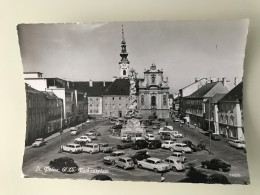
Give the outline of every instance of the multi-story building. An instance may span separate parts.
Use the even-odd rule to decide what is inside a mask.
[[[208,119],[207,121],[205,117],[206,107],[206,103],[211,99],[217,94],[224,94],[228,92],[228,90],[226,86],[225,85],[225,79],[222,81],[217,81],[217,82],[212,80],[210,83],[207,83],[198,89],[190,95],[183,98],[182,102],[183,108],[182,108],[185,113],[186,117],[190,117],[189,118],[190,123],[195,124],[199,127],[205,130],[208,130]]]
[[[218,107],[219,127],[219,133],[223,135],[230,139],[233,139],[244,140],[243,116],[242,92],[243,86],[243,82],[241,82],[222,98],[218,103]]]
[[[64,120],[63,105],[63,101],[62,99],[57,97],[53,92],[42,92],[46,97],[46,115],[47,131],[47,135],[53,134],[53,133],[58,131],[61,130],[64,125]]]
[[[142,114],[143,118],[169,118],[169,94],[168,77],[164,78],[163,71],[164,70],[161,70],[157,69],[155,64],[151,64],[150,69],[144,71],[144,79],[140,79],[139,82],[138,89],[139,93],[138,98],[138,108],[141,109]]]
[[[103,100],[102,96],[105,90],[110,86],[112,82],[104,81],[94,81],[90,80],[89,82],[74,82],[74,85],[77,90],[81,91],[85,91],[87,96],[88,106],[88,115],[97,117],[101,117],[103,113]]]
[[[130,86],[129,79],[116,79],[105,91],[103,94],[103,117],[124,117],[126,113],[129,103],[129,88]]]
[[[46,103],[46,98],[45,94],[33,88],[26,84],[25,86],[26,94],[26,101],[27,105],[26,116],[27,114],[26,121],[26,138],[25,143],[26,145],[30,145],[36,139],[41,137],[45,137],[47,135],[46,120],[47,122]]]

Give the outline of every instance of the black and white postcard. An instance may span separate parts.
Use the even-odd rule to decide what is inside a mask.
[[[52,24],[21,24],[17,26],[21,56],[23,65],[26,96],[26,122],[25,147],[22,170],[24,178],[59,178],[114,181],[177,182],[216,184],[250,184],[247,160],[246,142],[244,134],[243,117],[243,69],[249,20],[224,20],[222,21],[172,21],[138,22],[84,23]]]

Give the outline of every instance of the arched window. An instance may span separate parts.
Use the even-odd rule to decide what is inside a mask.
[[[126,73],[126,70],[123,70],[123,74],[125,77]]]
[[[228,116],[225,116],[225,123],[228,124]]]
[[[166,95],[163,95],[163,105],[166,105],[167,101],[165,100],[167,100]]]
[[[232,115],[230,118],[230,124],[233,125],[234,125],[234,117]]]
[[[144,105],[144,95],[141,95],[141,105]]]
[[[151,98],[151,104],[152,106],[156,106],[156,98],[157,97],[153,96]]]
[[[220,118],[220,122],[223,122],[223,115],[221,113]]]

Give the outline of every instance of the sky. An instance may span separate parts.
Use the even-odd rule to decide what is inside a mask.
[[[94,81],[111,81],[113,76],[119,76],[119,66],[122,36],[122,29],[121,25],[124,25],[124,31],[128,54],[128,59],[130,62],[130,68],[134,68],[138,73],[138,77],[142,78],[144,69],[149,69],[152,63],[155,63],[158,69],[163,69],[165,77],[168,76],[169,84],[171,93],[176,93],[180,89],[194,82],[195,78],[211,78],[209,77],[221,78],[226,77],[233,85],[234,77],[238,77],[241,81],[243,74],[243,66],[248,26],[248,20],[238,20],[234,21],[180,21],[134,22],[92,23],[56,24],[20,24],[17,29],[24,72],[42,72],[44,77],[56,77],[72,81],[89,81],[90,79]]]

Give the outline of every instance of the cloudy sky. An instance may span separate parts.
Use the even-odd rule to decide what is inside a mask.
[[[144,69],[148,69],[153,62],[158,66],[156,67],[164,70],[164,74],[169,77],[170,87],[170,92],[176,92],[180,89],[193,82],[195,78],[215,77],[218,78],[227,77],[232,84],[234,77],[242,78],[243,74],[243,65],[248,23],[247,19],[238,21],[186,21],[164,22],[130,22],[71,24],[22,24],[18,26],[18,34],[23,66],[25,72],[42,72],[45,77],[54,77],[63,78],[73,81],[87,81],[91,79],[95,81],[111,80],[113,76],[119,76],[119,66],[122,36],[121,31],[121,25],[124,24],[125,37],[129,56],[130,66],[137,70],[139,77],[143,77],[143,73]]]

